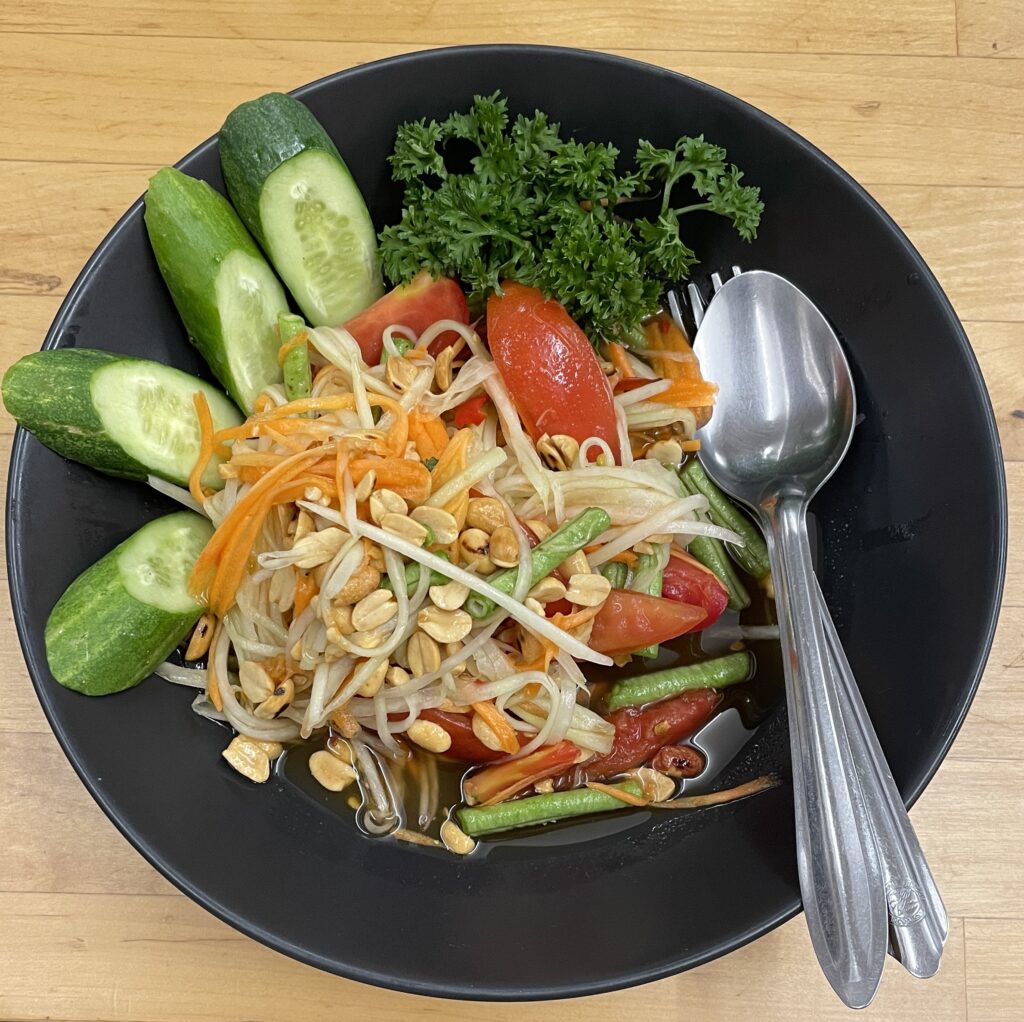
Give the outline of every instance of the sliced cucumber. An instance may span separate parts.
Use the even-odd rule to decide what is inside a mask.
[[[7,370],[2,385],[4,402],[9,412],[44,444],[64,456],[110,474],[143,480],[150,474],[185,486],[199,454],[200,438],[192,395],[201,390],[210,406],[215,430],[237,425],[242,419],[237,410],[220,391],[191,375],[158,363],[91,349],[71,348],[36,352],[21,359]],[[222,485],[214,458],[204,474],[203,484],[214,489]]]
[[[360,191],[331,139],[310,111],[297,99],[273,92],[233,110],[220,131],[220,152],[225,181],[230,195],[244,222],[258,239],[311,325],[340,325],[374,302],[383,292],[374,227]]]
[[[45,629],[45,644],[51,673],[60,684],[88,695],[105,695],[138,685],[183,640],[203,609],[190,597],[186,583],[193,564],[212,534],[212,525],[200,516],[185,510],[148,523],[79,576],[60,598],[51,613]]]
[[[277,315],[288,310],[285,291],[227,200],[208,185],[167,166],[152,177],[145,201],[145,221],[157,262],[190,337],[235,401],[248,413],[262,388],[282,380],[277,358]]]

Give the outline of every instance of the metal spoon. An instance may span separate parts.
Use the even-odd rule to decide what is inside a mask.
[[[880,981],[887,945],[887,909],[882,870],[841,708],[841,687],[829,664],[827,641],[815,595],[816,587],[806,529],[807,504],[844,458],[852,437],[856,404],[849,368],[834,333],[816,307],[795,287],[774,274],[753,270],[725,283],[706,312],[695,344],[705,372],[721,386],[716,413],[701,432],[701,462],[719,486],[754,510],[766,533],[775,586],[789,708],[799,874],[804,907],[813,946],[827,979],[845,1003],[858,1007],[869,1004]]]

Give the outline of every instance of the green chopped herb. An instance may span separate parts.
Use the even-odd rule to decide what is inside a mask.
[[[698,258],[680,237],[680,219],[700,209],[729,218],[743,240],[754,239],[763,207],[758,188],[741,184],[742,172],[726,162],[726,150],[703,139],[684,136],[668,149],[640,140],[635,156],[635,171],[618,171],[619,152],[612,144],[563,140],[559,127],[542,112],[510,118],[505,97],[497,93],[476,97],[468,113],[454,113],[442,122],[421,120],[400,126],[390,160],[393,178],[406,186],[401,220],[382,231],[380,250],[384,270],[395,284],[407,282],[424,266],[435,276],[457,276],[469,293],[471,306],[478,308],[505,278],[536,287],[562,303],[595,344],[603,340],[629,341],[638,336],[642,319],[658,309],[665,282],[686,277]],[[464,173],[449,168],[448,143],[470,147],[474,153]],[[684,199],[676,186],[685,181],[692,189]],[[626,219],[626,207],[646,214]]]

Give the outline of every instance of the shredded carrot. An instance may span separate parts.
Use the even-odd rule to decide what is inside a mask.
[[[701,449],[701,441],[696,438],[692,439],[681,441],[680,445],[682,450],[687,453],[695,453]]]
[[[471,704],[473,709],[494,733],[499,743],[501,750],[510,755],[518,751],[519,745],[515,731],[507,720],[491,700]]]
[[[442,419],[438,416],[427,413],[423,413],[415,409],[409,413],[409,438],[415,443],[417,451],[421,459],[438,458],[448,443],[448,435]]]
[[[468,452],[475,435],[472,429],[466,428],[455,433],[448,443],[431,472],[432,492],[436,491],[453,479],[466,468],[468,461]],[[468,488],[447,502],[443,509],[455,516],[459,529],[463,527],[468,510],[469,495]]]
[[[633,378],[636,374],[629,362],[628,358],[622,345],[616,342],[612,342],[607,345],[611,362],[619,374],[624,379]]]
[[[637,556],[632,550],[626,550],[615,555],[608,560],[611,562],[615,562],[624,563],[630,566],[634,565],[637,560]]]
[[[406,351],[403,357],[413,360],[418,360],[430,357],[429,352],[426,348],[413,348],[407,351]]]
[[[312,572],[296,569],[293,618],[297,618],[306,610],[313,598],[319,592]]]
[[[192,496],[201,506],[206,498],[201,482],[202,476],[213,456],[214,446],[214,434],[212,417],[207,399],[202,391],[196,391],[193,396],[193,401],[198,421],[200,432],[200,451],[196,462],[189,477],[189,489]]]
[[[370,470],[376,474],[376,487],[391,489],[406,500],[416,504],[422,503],[430,494],[430,473],[421,462],[399,457],[380,459],[361,458],[352,460],[348,466],[353,482],[357,484]]]
[[[251,515],[258,518],[260,525],[270,503],[261,509],[267,494],[273,494],[282,484],[290,482],[317,458],[325,455],[336,449],[336,445],[327,445],[289,457],[267,472],[234,506],[217,529],[195,563],[189,579],[189,589],[193,596],[201,599],[211,586],[226,548],[238,537]]]
[[[649,800],[640,796],[636,796],[613,785],[609,785],[598,782],[589,781],[586,786],[591,789],[601,792],[614,798],[628,805],[638,807],[643,807],[649,805]]]
[[[703,381],[694,381],[681,379],[675,381],[665,390],[651,397],[650,400],[657,403],[672,404],[680,407],[697,408],[713,405],[718,391],[717,385]]]
[[[664,379],[702,381],[699,363],[686,337],[670,317],[662,315],[647,322],[644,327],[647,351],[662,351],[684,355],[685,359],[650,357],[655,371]]]
[[[212,652],[216,647],[220,623],[215,622],[210,645],[211,654],[208,660],[206,696],[217,711],[222,711],[223,703],[217,680]]]
[[[300,346],[308,346],[308,334],[306,330],[301,330],[287,341],[280,345],[277,355],[279,365],[282,365],[290,352]]]

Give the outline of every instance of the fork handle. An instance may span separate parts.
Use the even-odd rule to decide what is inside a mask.
[[[854,758],[840,711],[836,678],[828,666],[826,640],[815,596],[816,586],[806,528],[806,502],[802,496],[784,496],[760,511],[767,538],[774,580],[788,702],[799,879],[808,928],[821,968],[841,999],[851,1007],[862,1007],[871,1002],[881,977],[887,948],[887,909],[873,836],[865,815]]]
[[[948,932],[948,915],[878,740],[817,581],[815,591],[831,669],[834,673],[840,699],[839,707],[854,755],[866,816],[873,833],[884,882],[894,955],[911,974],[920,978],[930,977],[937,971]]]

